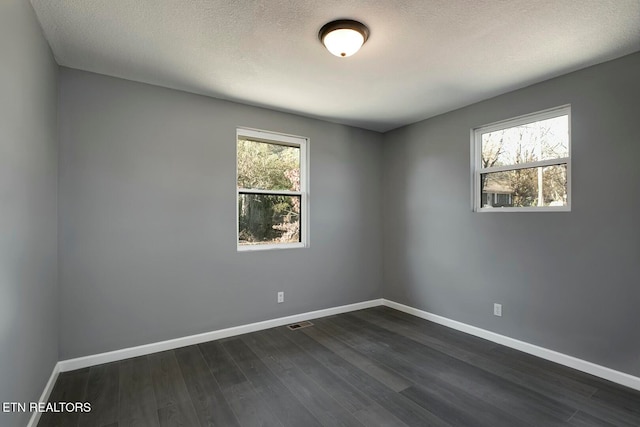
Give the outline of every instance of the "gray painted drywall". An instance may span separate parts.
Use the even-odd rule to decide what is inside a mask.
[[[57,233],[57,68],[29,2],[22,0],[3,0],[0,4],[0,53],[2,64],[0,68],[0,121],[0,402],[26,402],[38,400],[58,358]],[[30,413],[0,413],[0,426],[25,426]]]
[[[637,330],[640,320],[640,225],[640,143],[638,121],[640,114],[640,54],[634,54],[510,93],[385,134],[383,150],[384,166],[384,297],[395,301],[638,376],[640,372],[640,341]],[[563,104],[572,104],[572,211],[567,213],[471,213],[470,128]],[[493,302],[503,303],[503,318],[493,317]]]
[[[60,178],[60,244],[61,320],[60,351],[62,359],[108,351],[314,310],[372,299],[380,297],[382,270],[380,195],[382,134],[81,71],[61,68],[59,114],[61,149]],[[235,133],[238,125],[310,137],[310,248],[237,253],[236,248],[235,165]],[[276,291],[285,291],[285,303],[276,304]]]

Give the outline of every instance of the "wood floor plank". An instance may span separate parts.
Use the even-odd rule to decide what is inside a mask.
[[[302,426],[309,427],[322,425],[309,411],[268,368],[248,346],[239,337],[223,341],[223,345],[243,373],[254,386],[260,396],[270,407],[284,426]]]
[[[580,371],[504,346],[498,346],[489,353],[494,356],[496,361],[505,366],[515,367],[526,372],[536,373],[540,372],[540,378],[544,380],[550,376],[564,377],[566,381],[573,381],[582,383],[595,390],[593,394],[598,391],[598,387],[607,390],[613,389],[627,396],[633,402],[640,400],[632,396],[639,396],[640,392],[622,386]],[[565,393],[561,395],[554,395],[554,398],[560,402],[573,406],[581,412],[617,426],[640,426],[640,416],[632,411],[628,411],[621,405],[596,398],[577,398],[570,393]],[[557,383],[557,380],[549,380],[550,383]]]
[[[520,352],[516,350],[509,349],[515,353],[507,357],[500,353],[501,349],[494,349],[489,356],[499,364],[540,379],[540,381],[556,384],[582,396],[590,397],[599,389],[595,385],[599,382],[593,382],[588,374],[582,373],[570,368]],[[534,362],[528,361],[526,356],[532,357]]]
[[[201,426],[198,419],[176,358],[174,351],[168,351],[153,354],[148,356],[151,377],[153,384],[156,402],[158,409],[158,417],[161,427]]]
[[[239,421],[243,427],[262,426],[282,426],[282,424],[272,411],[267,402],[262,399],[251,383],[245,376],[219,341],[213,341],[198,345],[211,371],[218,382],[224,395]]]
[[[504,426],[521,425],[527,424],[514,416],[501,410],[497,407],[488,404],[461,389],[452,386],[448,383],[432,375],[428,376],[416,368],[407,363],[402,362],[401,358],[389,352],[385,357],[378,357],[378,361],[387,365],[407,377],[414,379],[414,385],[400,393],[452,425]],[[321,327],[329,328],[332,335],[337,335],[351,342],[354,346],[359,347],[358,340],[330,327],[323,322],[317,322]],[[374,346],[367,349],[363,348],[376,358]]]
[[[197,346],[190,346],[174,350],[176,358],[201,426],[210,426],[231,427],[240,425],[235,415],[226,400],[217,382],[211,373],[206,363],[200,350]]]
[[[189,401],[190,397],[182,374],[173,350],[152,354],[148,356],[150,371],[156,402],[159,409],[180,401]]]
[[[416,384],[400,393],[454,426],[493,427],[530,426],[539,425],[534,423],[526,423],[477,399],[472,396],[438,382],[431,382],[422,387]]]
[[[60,374],[50,397],[49,402],[90,402],[93,408],[89,413],[44,413],[39,421],[39,427],[63,426],[117,427],[143,425],[168,427],[241,426],[312,427],[321,425],[374,426],[511,426],[640,427],[640,392],[625,387],[386,307],[368,309],[314,320],[314,326],[294,331],[281,327],[141,357]]]
[[[155,404],[144,404],[146,405],[134,406],[131,412],[125,417],[118,421],[119,426],[124,427],[160,427],[158,410]]]
[[[585,380],[585,377],[591,377],[597,381],[601,381],[600,379],[574,370],[570,368],[512,349],[472,335],[461,332],[391,308],[382,306],[371,309],[373,313],[405,323],[414,325],[427,335],[437,340],[445,341],[448,347],[460,347],[473,352],[479,356],[484,356],[496,360],[496,355],[505,352],[515,356],[520,363],[522,357],[532,359],[533,363],[522,368],[521,371],[529,373],[533,376],[543,376],[550,381],[558,384],[584,396],[591,396],[597,388]],[[517,366],[508,365],[514,368]]]
[[[549,375],[541,369],[519,369],[507,363],[503,363],[486,353],[479,353],[460,345],[452,345],[447,341],[436,338],[421,329],[419,325],[405,323],[399,319],[390,319],[385,316],[381,316],[373,312],[363,311],[354,313],[355,316],[394,333],[398,334],[445,354],[489,372],[515,384],[524,387],[571,406],[575,405],[577,401],[587,399],[592,396],[596,389],[582,383],[556,375]],[[566,399],[569,395],[573,399]]]
[[[510,366],[519,366],[519,369],[535,371],[535,368],[548,370],[556,375],[565,376],[592,386],[598,386],[604,389],[612,389],[631,399],[631,402],[640,401],[633,396],[638,396],[638,392],[582,372],[512,349],[505,347],[494,349],[493,354],[501,354],[500,363]],[[568,404],[586,414],[617,426],[640,427],[640,416],[632,411],[627,410],[624,406],[605,399],[592,398],[577,398],[568,393],[559,396],[554,394],[554,398],[560,402]]]
[[[262,331],[242,336],[242,340],[260,359],[305,406],[322,425],[332,425],[350,427],[364,427],[361,423],[321,386],[305,373],[287,357],[272,338],[272,331]]]
[[[390,316],[387,309],[381,312],[377,310],[352,313],[356,316],[449,354],[524,387],[529,388],[568,406],[576,408],[587,416],[601,421],[603,425],[610,423],[614,425],[640,425],[640,420],[633,410],[626,411],[622,402],[609,405],[606,399],[591,398],[598,390],[596,386],[619,393],[627,399],[627,405],[631,407],[640,405],[640,392],[629,389],[555,363],[499,345],[488,352],[474,352],[464,349],[464,341],[456,340],[458,344],[462,343],[462,347],[447,347],[448,342],[438,346],[438,339],[434,340],[432,330],[422,326],[431,322],[393,310],[396,315]],[[414,325],[417,329],[412,334],[406,325]],[[398,320],[400,324],[394,326],[394,320]],[[412,319],[409,323],[406,316]],[[502,355],[496,358],[495,354]]]
[[[348,327],[362,327],[367,331],[363,335],[373,340],[384,343],[388,346],[378,348],[383,350],[390,348],[401,353],[402,358],[406,360],[405,368],[411,369],[416,364],[418,372],[413,375],[424,375],[424,379],[437,379],[485,401],[497,408],[502,408],[525,421],[536,420],[547,425],[558,424],[569,419],[575,412],[576,408],[549,398],[546,394],[535,391],[477,367],[474,360],[470,363],[455,358],[417,342],[362,320],[354,315],[348,315],[337,320]]]
[[[618,387],[608,386],[597,390],[591,398],[591,402],[597,402],[601,404],[611,405],[616,407],[625,412],[630,416],[637,417],[640,421],[640,391],[632,390],[624,390]]]
[[[607,422],[601,419],[585,413],[578,410],[575,415],[568,421],[568,425],[576,427],[616,427],[616,425]]]
[[[411,400],[397,393],[355,366],[343,359],[323,344],[336,339],[315,328],[307,328],[301,331],[305,334],[297,338],[296,343],[298,345],[336,374],[341,377],[360,390],[386,410],[409,426],[450,426],[450,425]]]
[[[466,395],[468,400],[481,399],[496,412],[500,412],[502,408],[523,422],[537,421],[538,425],[559,425],[573,415],[575,409],[561,404],[542,395],[521,387],[494,375],[408,339],[347,315],[330,321],[334,325],[352,335],[356,346],[368,352],[375,359],[407,377],[411,377],[422,383],[431,383],[438,384],[445,389],[450,388],[462,395]],[[394,352],[399,357],[391,357]],[[357,333],[347,332],[356,329]]]
[[[354,387],[342,378],[333,372],[296,344],[302,331],[292,331],[286,328],[279,328],[266,331],[268,339],[277,344],[280,349],[285,352],[288,358],[299,368],[324,388],[331,391],[335,398],[339,400],[343,406],[351,412],[355,412],[363,409],[375,404],[370,398]]]
[[[84,402],[87,389],[89,374],[89,368],[61,373],[58,377],[53,390],[48,401],[51,402]],[[81,412],[62,412],[58,413],[52,412],[45,412],[42,415],[38,424],[39,427],[72,427],[77,426]]]
[[[444,340],[452,346],[458,346],[470,349],[478,354],[490,352],[501,345],[488,340],[465,333],[409,314],[388,307],[380,306],[371,309],[371,312],[379,316],[393,319],[409,323],[419,327],[424,330],[428,331],[431,336]]]
[[[91,411],[87,413],[81,413],[77,424],[81,427],[91,427],[107,425],[118,422],[119,404],[119,362],[112,363],[94,366],[90,368],[86,394],[86,398],[87,402],[91,403]]]
[[[149,364],[147,356],[141,356],[121,361],[119,367],[120,372],[119,421],[120,426],[126,427],[130,426],[159,427],[159,423],[157,410],[157,406]]]
[[[598,389],[605,386],[609,382],[605,380],[548,360],[543,359],[505,346],[498,346],[489,352],[494,356],[499,356],[496,360],[514,367],[518,367],[526,371],[539,371],[547,373],[549,375],[555,375],[570,380],[581,383],[593,390],[593,394]]]
[[[409,427],[381,406],[376,404],[357,411],[352,414],[365,426],[372,427]],[[420,425],[428,425],[430,424],[423,423]]]
[[[377,425],[404,426],[406,425],[391,413],[385,409],[372,399],[347,381],[337,375],[310,354],[296,344],[302,331],[292,331],[285,327],[270,330],[268,338],[282,349],[292,362],[319,384],[326,390],[330,390],[332,395],[342,406],[353,414],[364,426]],[[372,423],[370,414],[376,414],[376,422]]]
[[[201,425],[199,422],[191,401],[175,401],[177,402],[172,402],[161,408],[158,408],[157,413],[160,427],[197,427]]]
[[[231,356],[223,347],[221,341],[211,341],[198,345],[211,371],[221,387],[226,388],[234,385],[243,383],[248,380],[233,360]]]
[[[395,391],[400,391],[412,385],[412,383],[407,379],[388,369],[384,366],[365,356],[351,348],[340,343],[339,341],[326,341],[329,348],[344,359],[360,369],[366,372],[371,376]]]
[[[400,420],[369,397],[333,372],[296,344],[301,331],[292,331],[285,327],[264,331],[269,340],[277,345],[282,351],[294,364],[326,390],[330,390],[332,395],[342,406],[353,414],[365,426],[379,425],[400,426],[406,426]],[[371,414],[375,414],[376,420],[373,424]]]

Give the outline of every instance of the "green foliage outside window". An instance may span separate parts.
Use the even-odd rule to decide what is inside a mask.
[[[297,195],[253,193],[250,190],[283,191],[300,192],[300,148],[239,138],[237,145],[237,186],[241,193],[238,198],[239,226],[239,244],[291,243],[300,241],[300,215],[301,197]]]

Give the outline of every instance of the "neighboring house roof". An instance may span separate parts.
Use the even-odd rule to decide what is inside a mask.
[[[487,177],[482,193],[510,194],[514,192],[512,187],[507,180],[503,179],[499,179],[498,177]]]

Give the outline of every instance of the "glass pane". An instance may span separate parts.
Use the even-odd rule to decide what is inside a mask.
[[[543,186],[544,206],[567,206],[567,165],[565,164],[543,167]]]
[[[568,146],[569,148],[568,115],[553,118],[482,134],[482,168],[519,164],[565,157],[569,157]]]
[[[484,174],[481,175],[481,207],[485,208],[498,207],[526,207],[549,206],[567,206],[567,164],[551,166],[538,168],[532,168]]]
[[[300,216],[301,196],[286,196],[262,194],[240,194],[238,199],[239,225],[239,234],[238,241],[240,245],[291,243],[300,242]]]
[[[283,190],[300,191],[300,148],[242,139],[238,139],[237,146],[237,184],[238,188],[270,190]]]

